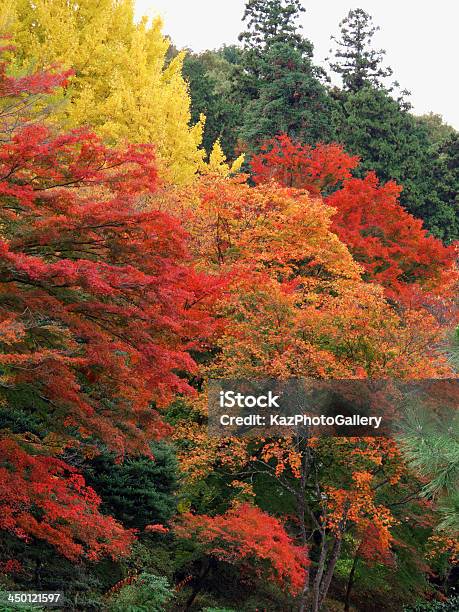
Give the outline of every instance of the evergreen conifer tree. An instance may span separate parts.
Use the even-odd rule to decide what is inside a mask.
[[[393,73],[391,67],[382,67],[385,50],[376,50],[372,48],[372,40],[379,27],[373,25],[372,17],[361,8],[350,11],[340,23],[341,38],[332,36],[332,40],[336,41],[335,62],[331,64],[331,69],[341,76],[345,90],[355,92],[369,85],[381,87],[385,78],[390,77]]]
[[[246,101],[243,125],[240,131],[242,140],[255,150],[262,141],[280,132],[309,143],[332,140],[334,135],[331,128],[332,102],[324,85],[321,80],[326,74],[313,63],[313,44],[301,34],[301,25],[297,22],[305,10],[300,0],[248,0],[243,17],[247,29],[238,36],[243,43],[242,69],[238,86],[241,95]]]

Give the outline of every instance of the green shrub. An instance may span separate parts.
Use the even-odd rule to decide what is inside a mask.
[[[142,573],[134,583],[124,587],[116,594],[112,596],[108,605],[109,612],[164,612],[165,606],[174,596],[168,581],[165,577],[160,577],[146,573]]]

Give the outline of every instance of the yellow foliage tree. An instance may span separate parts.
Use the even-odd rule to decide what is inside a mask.
[[[167,180],[180,184],[188,183],[203,163],[204,151],[200,149],[204,118],[194,126],[190,126],[190,99],[187,85],[182,75],[183,54],[179,53],[169,63],[168,56],[170,42],[162,33],[162,21],[158,18],[149,24],[147,18],[135,23],[133,0],[0,0],[0,13],[2,17],[2,29],[11,33],[17,48],[16,55],[21,68],[46,67],[55,64],[76,70],[64,94],[66,104],[62,104],[61,119],[69,127],[89,125],[111,144],[125,140],[132,142],[153,142],[157,145],[164,176]]]
[[[220,139],[217,139],[215,142],[211,151],[207,162],[203,162],[201,170],[201,174],[215,174],[221,177],[227,177],[238,172],[241,168],[244,162],[245,157],[243,153],[235,160],[231,164],[227,163],[227,158],[222,150]]]

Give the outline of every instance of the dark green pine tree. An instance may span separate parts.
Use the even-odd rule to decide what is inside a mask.
[[[333,102],[321,80],[324,76],[324,71],[313,64],[313,44],[302,36],[298,19],[305,10],[299,0],[248,0],[243,17],[247,29],[238,36],[243,44],[242,68],[238,85],[240,96],[244,101],[243,125],[240,131],[241,137],[249,149],[256,149],[260,142],[282,132],[308,143],[333,140],[333,135],[331,118]]]
[[[176,507],[175,493],[177,489],[178,469],[178,463],[173,448],[163,441],[150,443],[151,449],[155,460],[144,456],[128,458],[122,463],[116,462],[113,456],[108,454],[102,454],[93,459],[89,465],[85,468],[84,473],[87,483],[98,493],[102,500],[102,508],[105,513],[114,516],[126,527],[142,529],[149,524],[167,523],[175,513]]]
[[[358,8],[350,11],[340,23],[340,37],[331,36],[336,44],[336,49],[334,54],[335,60],[331,65],[331,69],[341,76],[344,89],[352,92],[356,92],[369,85],[376,87],[382,87],[385,79],[393,74],[391,67],[382,67],[385,51],[372,49],[372,39],[379,27],[373,25],[372,17],[362,9]]]
[[[257,145],[263,140],[282,132],[297,140],[312,144],[322,141],[331,141],[334,137],[331,119],[333,112],[333,103],[324,86],[315,75],[310,60],[305,58],[299,50],[285,43],[277,43],[270,46],[259,61],[263,71],[263,81],[259,89],[257,98],[247,102],[244,117],[244,124],[240,134],[245,142]]]
[[[400,447],[410,467],[423,478],[425,483],[423,493],[426,497],[436,500],[442,519],[437,528],[456,539],[459,534],[459,416],[450,401],[450,406],[445,412],[441,411],[442,405],[438,406],[440,416],[434,413],[430,405],[427,411],[420,402],[408,406],[401,425]],[[444,353],[456,374],[459,372],[459,326],[452,332],[448,342],[444,349]],[[448,391],[449,400],[457,395],[457,384]]]
[[[411,468],[421,476],[427,483],[424,488],[423,492],[426,497],[436,500],[441,518],[437,529],[456,538],[459,533],[459,432],[458,419],[456,418],[446,432],[432,426],[427,417],[417,415],[417,431],[409,430],[401,440],[401,447]]]

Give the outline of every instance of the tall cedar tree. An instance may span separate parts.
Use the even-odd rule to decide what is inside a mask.
[[[268,45],[275,43],[287,43],[296,48],[306,55],[312,57],[313,48],[311,42],[302,37],[298,30],[300,26],[295,23],[305,10],[299,0],[247,0],[242,20],[247,23],[247,30],[239,35],[239,40],[243,42],[245,49],[261,52],[265,50]]]
[[[331,138],[330,126],[331,102],[323,85],[320,81],[323,72],[312,64],[313,47],[311,42],[302,36],[297,22],[304,9],[298,0],[248,0],[243,17],[248,28],[238,36],[243,43],[242,70],[239,87],[243,97],[248,99],[240,133],[242,139],[249,148],[256,148],[260,141],[282,130],[306,141],[326,140]]]
[[[0,272],[0,352],[2,413],[12,408],[15,416],[0,436],[0,528],[26,541],[42,539],[70,558],[125,554],[133,537],[112,518],[99,514],[100,499],[73,467],[58,458],[64,453],[93,455],[102,444],[120,457],[127,451],[151,454],[148,442],[168,431],[151,402],[164,403],[175,393],[192,391],[182,374],[196,367],[188,351],[201,348],[211,327],[211,318],[202,309],[212,288],[206,276],[195,273],[188,259],[184,232],[177,220],[157,210],[143,211],[138,198],[158,187],[154,150],[151,146],[132,146],[119,151],[106,148],[95,135],[82,129],[58,135],[38,121],[35,112],[44,102],[43,96],[70,76],[41,73],[19,78],[9,77],[5,62],[0,63],[0,195],[1,205]],[[36,431],[27,429],[32,419]]]
[[[333,110],[333,103],[324,86],[320,81],[310,59],[306,57],[296,48],[286,43],[276,43],[269,46],[262,55],[258,64],[262,73],[257,98],[247,102],[241,134],[242,140],[251,144],[249,148],[256,148],[262,140],[281,131],[310,143],[320,140],[329,141],[334,138],[330,120]]]
[[[380,87],[383,79],[392,76],[392,68],[382,66],[383,58],[385,51],[372,49],[371,47],[373,36],[380,28],[373,25],[372,17],[361,8],[349,11],[346,17],[340,22],[341,38],[331,37],[336,43],[335,62],[331,64],[331,69],[342,77],[344,89],[355,92],[368,85]]]

